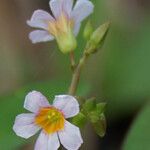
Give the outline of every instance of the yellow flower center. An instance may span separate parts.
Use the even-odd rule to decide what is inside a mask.
[[[35,118],[35,124],[36,124],[42,128],[47,134],[51,134],[58,131],[62,130],[64,127],[64,123],[65,119],[63,113],[56,109],[57,108],[51,107],[45,107],[47,108],[42,108],[39,112],[37,116]]]

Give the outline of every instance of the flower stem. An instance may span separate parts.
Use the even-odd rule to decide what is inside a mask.
[[[85,53],[87,52],[84,52],[82,58],[80,59],[79,64],[75,67],[72,78],[71,84],[69,90],[69,94],[74,96],[76,92],[79,82],[81,73],[81,71],[89,55],[87,54]]]
[[[74,71],[76,67],[75,58],[73,50],[71,53],[70,51],[70,55],[71,67],[72,71]]]

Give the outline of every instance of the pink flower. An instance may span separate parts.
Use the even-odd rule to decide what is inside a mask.
[[[82,21],[93,12],[93,8],[94,8],[93,4],[88,0],[77,0],[77,1],[74,7],[73,4],[73,0],[50,0],[49,4],[52,12],[52,15],[47,12],[43,10],[36,10],[29,21],[27,21],[27,24],[32,27],[39,28],[39,29],[34,31],[29,34],[29,37],[33,43],[44,42],[54,40],[55,37],[60,49],[63,53],[66,53],[72,51],[76,46],[76,41],[75,36],[78,34],[80,27]]]
[[[35,146],[35,150],[57,150],[60,146],[60,142],[66,149],[71,150],[75,150],[79,149],[79,148],[83,142],[80,132],[79,128],[72,124],[67,121],[66,119],[74,116],[78,114],[79,112],[79,105],[77,101],[74,97],[67,95],[63,95],[55,96],[55,98],[52,105],[50,105],[47,99],[40,92],[34,91],[32,92],[31,92],[26,96],[24,104],[24,108],[32,112],[33,113],[29,113],[21,114],[17,116],[14,124],[13,129],[17,135],[26,139],[29,138],[35,134],[40,130],[42,130],[36,142]]]

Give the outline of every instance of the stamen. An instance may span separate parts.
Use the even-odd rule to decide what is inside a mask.
[[[43,131],[44,129],[46,133],[50,134],[58,131],[63,129],[64,127],[64,120],[65,122],[64,115],[60,111],[53,107],[48,107],[46,108],[42,108],[39,112],[35,119],[35,123],[42,128],[43,128]]]

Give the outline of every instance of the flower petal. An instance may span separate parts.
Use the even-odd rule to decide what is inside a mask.
[[[63,0],[50,0],[49,4],[52,12],[55,18],[59,17],[62,11]]]
[[[81,24],[82,23],[76,23],[74,27],[74,35],[77,36],[80,30]]]
[[[63,12],[69,17],[72,10],[73,4],[73,0],[50,0],[49,4],[53,14],[55,18],[58,18],[62,13]]]
[[[66,149],[71,150],[75,150],[79,149],[79,148],[83,142],[80,132],[79,128],[72,124],[67,121],[65,121],[65,127],[63,131],[59,131],[58,133],[60,140],[61,143]]]
[[[71,15],[75,22],[78,23],[85,19],[87,17],[93,12],[94,6],[89,0],[78,0],[76,3],[76,4],[72,12],[72,15]]]
[[[37,132],[39,131],[40,127],[39,127],[34,124],[34,120],[35,116],[34,114],[21,114],[17,116],[15,120],[15,122],[13,128],[14,132],[19,136],[27,139],[28,138],[32,136]]]
[[[51,134],[50,135],[46,134],[43,130],[40,134],[40,135],[37,140],[35,146],[34,150],[56,150],[60,147],[60,143],[59,142],[57,133]]]
[[[34,12],[30,20],[27,21],[27,24],[32,27],[42,28],[43,29],[47,29],[48,27],[48,23],[49,21],[53,21],[54,19],[49,13],[43,10],[38,10],[34,11]]]
[[[48,101],[45,96],[41,94],[42,93],[35,91],[30,92],[27,96],[26,96],[24,104],[24,108],[32,112],[37,113],[41,107],[49,107],[50,105]]]
[[[53,103],[54,106],[64,113],[65,117],[65,118],[69,118],[74,116],[78,114],[79,112],[79,104],[77,100],[72,96],[68,95],[58,95],[57,97],[56,95]]]
[[[32,31],[29,35],[29,38],[32,42],[33,43],[45,42],[50,41],[54,39],[55,38],[46,31],[42,30],[34,30],[36,31]]]
[[[73,4],[73,0],[63,0],[63,11],[65,11],[65,12],[68,16],[69,18],[72,10]]]

